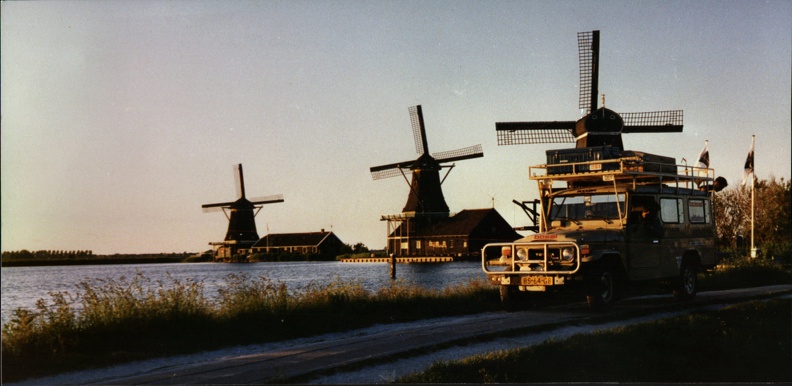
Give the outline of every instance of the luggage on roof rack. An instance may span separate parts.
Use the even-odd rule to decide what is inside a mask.
[[[624,166],[626,170],[632,171],[662,173],[676,174],[677,168],[674,158],[636,151],[627,150],[623,151],[615,147],[610,146],[546,150],[547,162],[547,175],[573,174],[617,170]],[[598,161],[619,160],[625,161],[623,166],[620,162],[599,162]]]

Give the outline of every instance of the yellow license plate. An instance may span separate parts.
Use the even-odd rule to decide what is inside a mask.
[[[549,286],[553,285],[553,278],[546,276],[521,276],[521,285],[527,285],[534,286],[538,285]]]

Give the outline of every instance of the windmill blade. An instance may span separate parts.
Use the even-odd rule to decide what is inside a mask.
[[[227,206],[217,206],[215,207],[202,207],[202,212],[205,213],[212,213],[224,211]]]
[[[214,208],[228,207],[234,204],[234,202],[226,202],[222,203],[206,204],[205,204],[201,206],[203,209]]]
[[[385,165],[378,166],[369,168],[374,180],[389,178],[397,176],[402,175],[402,173],[406,174],[411,172],[411,168],[415,161],[411,160],[412,161],[407,161]]]
[[[421,104],[408,108],[410,116],[411,122],[417,153],[422,155],[429,152],[422,112]]]
[[[284,199],[282,194],[276,194],[278,195],[273,195],[261,197],[253,198],[251,199],[251,203],[255,205],[276,203],[283,202],[284,202]]]
[[[546,122],[500,122],[496,123],[496,131],[499,145],[533,144],[548,143],[574,143],[576,139],[573,134],[575,129],[576,121],[548,121]]]
[[[585,110],[585,116],[597,110],[598,77],[599,57],[599,30],[587,32],[578,32],[579,62],[580,79],[579,96],[579,109]]]
[[[380,171],[373,171],[371,172],[373,180],[378,180],[383,179],[390,178],[402,175],[407,175],[411,173],[411,169],[407,168],[401,168],[395,167],[397,168],[393,168]]]
[[[642,112],[634,113],[621,113],[624,123],[623,133],[652,133],[679,132],[683,131],[683,110],[671,110],[667,111]]]
[[[234,166],[235,185],[238,198],[245,198],[244,178],[243,175],[242,164],[238,164]]]
[[[483,157],[482,146],[480,144],[472,146],[455,150],[437,153],[432,155],[438,163],[451,162],[467,159]]]

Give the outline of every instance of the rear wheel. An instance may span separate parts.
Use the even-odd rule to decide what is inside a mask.
[[[618,288],[617,277],[612,268],[605,266],[598,269],[590,276],[587,291],[587,302],[590,308],[595,309],[600,309],[604,307],[611,306],[618,298]]]
[[[677,279],[673,290],[673,294],[678,300],[685,301],[693,300],[697,292],[697,272],[694,267],[687,263],[683,263],[680,269],[680,275]]]

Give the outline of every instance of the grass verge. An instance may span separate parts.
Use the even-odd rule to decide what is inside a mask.
[[[765,302],[757,301],[711,312],[703,311],[680,317],[574,336],[563,340],[552,340],[536,346],[476,356],[459,361],[434,363],[428,370],[399,379],[400,383],[509,383],[576,382],[792,382],[792,299],[776,299]]]
[[[203,282],[181,281],[171,278],[169,282],[153,283],[140,273],[131,279],[85,281],[79,284],[76,297],[67,292],[50,293],[50,300],[39,299],[35,310],[17,309],[2,331],[2,382],[8,382],[86,368],[100,367],[127,361],[195,352],[243,344],[252,344],[347,330],[378,324],[494,310],[499,308],[497,291],[483,280],[443,290],[430,290],[398,281],[375,292],[366,291],[361,284],[336,281],[328,284],[312,285],[299,292],[290,291],[285,284],[262,277],[252,277],[230,274],[216,301],[210,301],[203,295]]]
[[[401,322],[436,317],[476,313],[500,309],[497,289],[483,280],[443,290],[430,290],[398,282],[374,292],[364,290],[361,284],[336,281],[328,284],[310,285],[303,291],[290,291],[285,284],[262,277],[229,275],[217,301],[209,301],[204,295],[202,282],[171,280],[152,284],[149,279],[139,274],[130,279],[85,281],[79,285],[74,295],[68,292],[50,293],[50,299],[40,299],[33,310],[17,309],[2,330],[2,383],[89,368],[106,366],[133,360],[190,353],[242,344],[252,344],[347,330],[383,323]],[[789,270],[779,265],[756,260],[733,262],[714,272],[702,275],[702,289],[725,289],[792,282]]]

